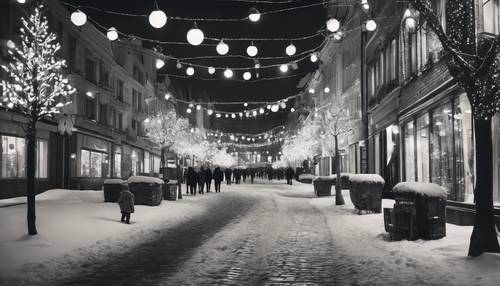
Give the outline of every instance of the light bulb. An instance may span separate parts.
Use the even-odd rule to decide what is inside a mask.
[[[218,112],[216,115],[216,118],[220,118],[221,116],[220,112],[219,114]]]
[[[292,112],[296,111],[294,110],[296,109],[292,107],[290,110]]]
[[[231,78],[233,76],[233,72],[232,70],[228,68],[228,70],[227,68],[224,72],[224,76],[227,78]]]
[[[169,100],[171,98],[171,94],[170,93],[166,93],[164,97],[165,97],[166,100]]]
[[[312,88],[311,88],[307,91],[311,94],[314,94],[315,92],[316,91]]]
[[[330,89],[328,86],[324,88],[324,92],[327,93],[331,92],[330,91]]]
[[[81,26],[85,24],[87,20],[87,17],[85,13],[78,9],[71,14],[70,19],[73,24],[77,26]]]
[[[163,27],[166,23],[167,21],[167,17],[165,13],[161,10],[157,9],[157,10],[152,11],[149,16],[149,22],[151,26],[158,29]]]
[[[196,108],[197,110],[201,110],[201,105],[197,105]]]
[[[214,74],[216,70],[215,69],[215,68],[210,66],[208,69],[208,73],[210,74]]]
[[[251,78],[251,73],[249,72],[245,72],[243,75],[244,80],[250,80]]]
[[[21,4],[25,4],[26,2],[26,0],[17,0],[17,2]]]
[[[192,111],[191,108],[187,108],[186,111],[189,115]]]
[[[271,106],[271,111],[273,112],[277,112],[279,110],[279,106],[276,104],[275,104]]]
[[[229,114],[226,113],[225,116],[227,118],[229,118]]]
[[[286,54],[289,56],[293,56],[296,52],[296,47],[292,44],[290,44],[290,45],[286,47]]]
[[[259,111],[260,114],[263,114],[265,112],[263,108],[260,108]]]
[[[327,29],[331,32],[336,32],[338,31],[340,27],[340,23],[337,19],[333,18],[330,18],[326,23]]]
[[[254,116],[257,116],[257,110],[255,110],[252,112]],[[243,139],[244,139],[244,138],[243,137]]]
[[[280,105],[281,108],[284,109],[286,108],[286,103],[285,102],[281,102]]]
[[[233,114],[231,114],[231,118],[234,118],[232,119],[236,118],[236,116],[233,112]]]
[[[187,41],[192,45],[196,46],[200,45],[203,41],[204,40],[204,36],[203,32],[199,29],[197,28],[196,23],[195,23],[193,28],[187,32]]]
[[[216,50],[219,55],[225,55],[227,54],[229,50],[229,46],[221,40],[216,47]]]
[[[249,18],[252,22],[256,22],[260,20],[261,15],[259,11],[254,7],[249,10]]]
[[[317,55],[315,54],[311,54],[310,59],[312,63],[313,61],[313,63],[317,61],[318,59]]]
[[[372,31],[376,30],[377,26],[376,22],[372,19],[371,19],[367,21],[366,20],[365,26],[367,31]]]
[[[280,67],[280,71],[284,73],[286,73],[288,70],[288,65],[284,64],[283,63]]]
[[[189,67],[186,69],[186,73],[189,77],[190,76],[194,75],[195,72],[193,67]]]
[[[177,61],[176,67],[177,69],[181,69],[182,67],[182,63],[181,65],[180,61]]]
[[[261,67],[259,63],[255,63],[254,67],[255,69],[259,69]]]
[[[207,113],[210,117],[212,115],[214,111],[212,109],[208,109],[207,112]]]
[[[246,103],[245,101],[244,106],[247,107],[248,105],[247,101]]]
[[[112,27],[110,27],[107,32],[107,37],[110,41],[114,41],[118,39],[119,36],[117,31],[116,28]]]
[[[251,45],[247,47],[247,54],[251,57],[253,57],[257,55],[258,51],[257,47],[252,43]]]
[[[161,69],[165,64],[164,60],[160,59],[156,59],[155,65],[156,69]]]

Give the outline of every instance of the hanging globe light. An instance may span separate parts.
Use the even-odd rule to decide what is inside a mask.
[[[263,114],[265,112],[263,108],[260,108],[259,111],[260,114]]]
[[[248,106],[248,103],[246,101],[243,105],[246,107]]]
[[[328,86],[324,88],[324,92],[327,93],[331,92],[330,91],[330,89]]]
[[[214,111],[211,109],[207,109],[207,113],[210,117],[212,115]]]
[[[296,109],[292,107],[290,110],[292,112],[296,111],[294,110]]]
[[[179,69],[183,68],[182,67],[182,65],[180,61],[178,59],[177,61],[176,68]]]
[[[284,73],[286,73],[288,70],[288,65],[286,64],[282,64],[280,67],[280,71]]]
[[[371,19],[365,22],[365,24],[366,30],[371,32],[372,31],[376,30],[377,26],[376,22],[372,19]]]
[[[261,67],[260,64],[261,63],[255,63],[254,67],[255,69],[259,69]]]
[[[189,67],[186,69],[186,73],[189,77],[190,76],[194,75],[195,72],[193,67]]]
[[[215,69],[215,68],[211,66],[209,67],[208,68],[208,73],[210,74],[214,74],[216,70]]]
[[[107,32],[107,37],[110,41],[114,41],[118,39],[119,36],[117,31],[116,28],[112,27],[110,27]]]
[[[338,31],[340,27],[340,23],[337,19],[333,18],[331,18],[326,22],[326,26],[329,31],[333,33]]]
[[[253,116],[257,116],[257,110],[255,110],[251,113],[253,113]]]
[[[83,26],[86,23],[87,19],[87,17],[85,13],[78,9],[72,13],[70,17],[71,22],[76,26],[81,27],[79,26]]]
[[[287,46],[286,49],[286,54],[289,56],[293,56],[296,52],[296,47],[292,44],[291,44]]]
[[[195,21],[193,28],[188,31],[187,36],[187,41],[192,45],[196,46],[200,45],[203,41],[204,40],[204,36],[203,32],[199,29],[198,28]]]
[[[216,47],[216,50],[219,55],[225,55],[227,54],[229,50],[229,46],[221,40]]]
[[[310,59],[312,63],[313,61],[313,63],[317,61],[318,59],[317,55],[314,53],[312,55],[311,53]]]
[[[269,103],[266,107],[268,110],[271,109],[271,105]]]
[[[368,0],[361,0],[362,8],[367,11],[368,9],[369,11],[370,6],[368,2]]]
[[[169,100],[171,98],[171,94],[170,93],[166,93],[164,97],[165,97],[166,100]]]
[[[249,72],[245,72],[243,75],[244,80],[250,80],[251,78],[251,73]]]
[[[216,115],[216,118],[220,118],[221,116],[220,112],[219,114],[218,112]]]
[[[161,69],[165,64],[164,60],[158,58],[157,60],[156,58],[155,65],[156,69]]]
[[[316,91],[312,88],[311,88],[307,91],[311,94],[314,94],[315,92]]]
[[[280,105],[281,108],[284,109],[286,108],[286,103],[285,102],[281,102]]]
[[[189,115],[192,111],[191,108],[187,108],[186,111]]]
[[[17,0],[17,2],[21,4],[25,4],[26,2],[26,0]]]
[[[276,104],[275,104],[271,106],[271,111],[273,112],[277,112],[279,110],[279,106]]]
[[[249,10],[249,19],[253,22],[258,22],[260,19],[261,15],[257,8],[253,7]]]
[[[196,108],[197,110],[201,110],[201,105],[197,105]]]
[[[233,75],[233,71],[231,69],[227,68],[224,72],[224,76],[227,78],[231,78]]]
[[[226,113],[225,116],[227,118],[229,118],[229,114]]]
[[[257,47],[253,44],[253,41],[250,46],[247,47],[247,54],[251,57],[253,57],[257,55],[258,51]]]
[[[233,114],[231,114],[231,118],[234,118],[232,119],[236,118],[236,116],[233,112]]]
[[[163,27],[166,23],[167,21],[167,17],[165,13],[161,10],[156,7],[156,10],[152,11],[149,16],[149,22],[151,26],[158,29]]]

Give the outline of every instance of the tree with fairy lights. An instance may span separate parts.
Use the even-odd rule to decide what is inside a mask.
[[[451,75],[465,91],[472,108],[474,126],[476,162],[475,166],[477,178],[474,191],[474,198],[476,210],[475,222],[470,242],[469,251],[469,256],[478,256],[485,252],[500,252],[493,212],[492,128],[492,118],[500,108],[500,35],[493,35],[485,33],[478,36],[475,29],[475,4],[474,0],[446,1],[446,31],[439,21],[438,15],[431,5],[430,1],[424,0],[411,0],[410,2],[422,18],[437,36],[444,50],[446,64]]]
[[[144,123],[145,129],[145,135],[161,147],[161,164],[164,178],[166,175],[166,161],[165,156],[169,150],[170,152],[175,142],[182,138],[182,134],[187,133],[189,129],[189,123],[187,119],[178,116],[174,110],[170,110],[166,112],[160,112],[145,119]]]
[[[318,122],[320,133],[320,141],[327,152],[334,155],[334,159],[336,172],[336,181],[335,190],[336,195],[335,205],[344,205],[345,203],[342,194],[340,160],[340,154],[338,144],[339,137],[346,135],[352,131],[352,128],[348,113],[345,108],[337,104],[332,104],[324,109],[317,112],[314,119]]]
[[[40,5],[36,7],[28,19],[21,18],[22,26],[20,30],[21,36],[21,47],[13,47],[8,51],[11,58],[10,66],[2,66],[8,76],[8,80],[2,82],[2,99],[0,105],[24,115],[28,121],[23,127],[26,133],[27,149],[27,218],[28,232],[31,236],[37,234],[36,224],[35,203],[36,147],[37,122],[59,113],[61,108],[71,103],[70,96],[75,91],[61,71],[66,62],[56,57],[56,52],[61,48],[54,33],[49,32],[48,22],[42,11],[44,7]]]

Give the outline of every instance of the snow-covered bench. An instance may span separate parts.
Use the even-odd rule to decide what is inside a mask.
[[[153,206],[160,205],[163,197],[163,189],[164,181],[159,178],[154,177],[142,176],[131,176],[127,181],[130,191],[134,194],[135,200],[135,204],[144,205],[148,205]]]
[[[384,179],[380,175],[376,174],[352,174],[349,176],[350,184],[350,197],[352,202],[360,215],[363,211],[379,213],[381,212],[381,208],[382,194],[385,183]]]
[[[298,177],[299,182],[306,183],[312,183],[312,182],[315,177],[313,174],[303,173],[305,174],[300,174]]]
[[[330,176],[318,176],[313,179],[314,191],[316,195],[316,196],[320,197],[321,196],[331,196],[331,188],[333,184],[333,178]]]
[[[109,178],[104,180],[103,186],[104,200],[106,202],[117,202],[124,184],[127,182],[122,179],[118,178]]]
[[[386,230],[391,234],[391,238],[397,240],[404,238],[412,240],[420,238],[427,239],[438,239],[446,236],[446,203],[447,191],[442,187],[433,183],[409,182],[402,182],[393,187],[393,192],[396,203],[393,209],[384,209],[384,219]]]

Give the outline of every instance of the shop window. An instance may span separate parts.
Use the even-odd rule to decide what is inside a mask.
[[[81,152],[81,176],[84,177],[99,178],[108,176],[108,154],[103,152],[93,151],[82,149]]]
[[[418,182],[430,182],[429,165],[429,128],[429,117],[427,113],[417,119],[416,124],[416,150],[417,158],[416,156],[417,174],[417,178]]]
[[[455,163],[456,177],[455,181],[456,185],[456,192],[453,196],[456,201],[473,203],[474,168],[473,129],[471,111],[471,107],[465,94],[463,94],[455,101],[454,112],[454,126],[453,130],[455,138]]]
[[[453,121],[451,112],[452,108],[451,103],[448,103],[434,110],[432,114],[432,124],[431,147],[431,181],[444,187],[450,195],[449,198],[455,200],[452,195],[451,192],[453,188],[453,176],[452,172],[453,168],[453,126],[452,128]]]
[[[482,0],[483,23],[483,27],[484,31],[495,34],[499,34],[500,20],[500,15],[499,8],[500,0]]]
[[[153,155],[153,167],[152,172],[157,173],[161,172],[160,171],[160,169],[161,161],[159,156]]]
[[[379,174],[381,174],[380,165],[381,165],[380,160],[380,155],[381,157],[380,150],[380,135],[378,134],[377,133],[374,137],[374,173]]]
[[[86,79],[93,83],[96,83],[96,62],[93,60],[87,58],[85,62],[85,75]]]
[[[2,143],[1,147],[2,147],[1,151],[2,155],[0,159],[0,178],[22,178],[26,177],[26,148],[25,139],[21,137],[18,137],[2,135],[0,139]],[[48,178],[48,140],[37,139],[36,166],[36,172],[35,174],[36,178]]]
[[[150,153],[146,151],[144,153],[144,173],[150,173],[151,162],[150,157]]]
[[[123,102],[124,88],[124,83],[123,81],[118,79],[117,81],[116,96],[118,100]]]
[[[96,97],[85,96],[86,99],[85,112],[86,110],[85,114],[88,119],[96,121],[96,116],[97,100],[94,98]]]
[[[37,140],[36,171],[36,177],[39,178],[48,178],[48,141],[46,140]]]
[[[121,147],[115,147],[114,154],[114,159],[113,173],[113,177],[121,177],[121,162],[122,158],[121,153]]]
[[[131,158],[132,168],[132,175],[137,175],[141,173],[141,163],[138,150],[132,150]]]
[[[108,105],[104,104],[99,104],[99,123],[106,126],[108,125]]]
[[[411,182],[415,181],[415,146],[414,129],[414,125],[413,121],[408,123],[404,127],[403,138],[404,136],[404,165],[405,181]]]

